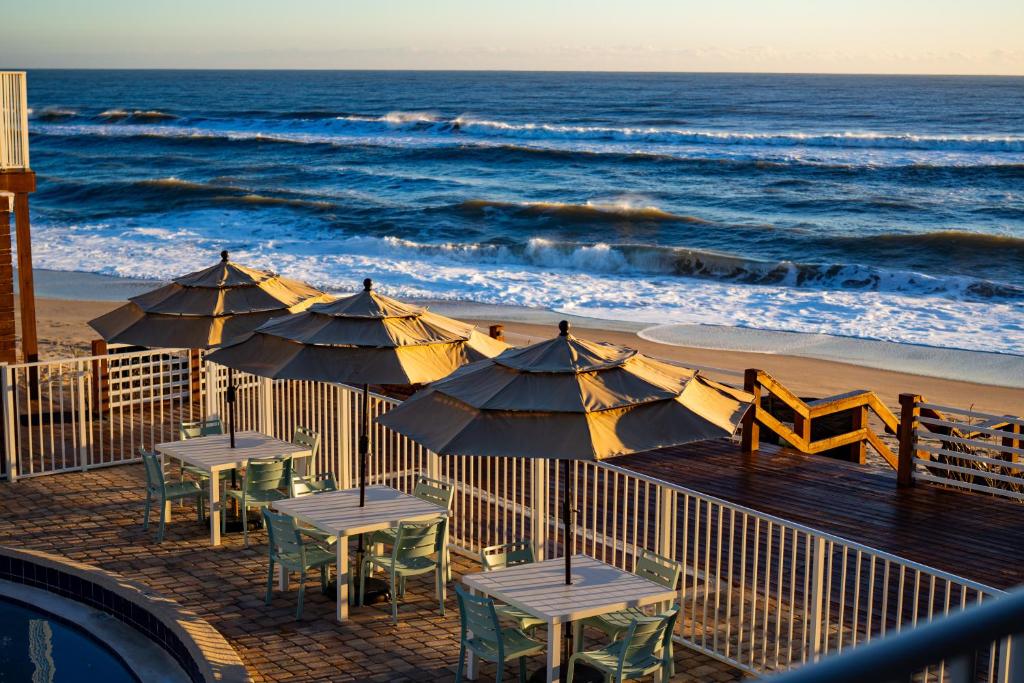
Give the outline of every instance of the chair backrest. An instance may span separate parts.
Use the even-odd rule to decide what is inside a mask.
[[[681,564],[661,555],[645,549],[640,549],[638,553],[636,568],[634,573],[667,588],[674,589],[678,586],[682,570]]]
[[[223,434],[223,427],[219,417],[212,417],[205,420],[195,421],[183,421],[180,425],[180,438],[184,440],[206,436]]]
[[[463,640],[468,638],[468,633],[472,632],[472,640],[488,644],[503,655],[503,642],[500,636],[501,628],[495,609],[494,599],[475,595],[464,590],[460,585],[456,584],[455,589],[459,606],[461,631]]]
[[[393,558],[400,560],[406,560],[433,555],[441,552],[444,536],[444,532],[447,519],[442,518],[437,520],[424,522],[400,522],[397,531],[392,553]]]
[[[312,457],[316,458],[320,443],[320,434],[308,428],[301,426],[296,426],[293,432],[292,443],[296,445],[306,447],[310,449]]]
[[[144,464],[147,486],[147,490],[154,491],[162,491],[165,485],[165,479],[162,462],[160,456],[155,452],[144,449],[139,449]]]
[[[278,458],[266,459],[248,459],[244,479],[244,487],[247,492],[257,491],[280,490],[290,492],[292,487],[291,460],[290,455]]]
[[[274,512],[264,506],[262,512],[268,532],[268,539],[269,549],[272,556],[288,553],[297,553],[301,558],[305,550],[294,519],[290,516]]]
[[[424,476],[420,475],[417,478],[413,493],[415,497],[435,504],[446,509],[450,510],[452,505],[455,490],[453,484]]]
[[[668,645],[678,613],[678,609],[674,608],[657,616],[635,619],[631,624],[629,630],[623,639],[619,657],[619,672],[625,667],[634,666],[645,666],[660,658]]]
[[[518,540],[504,544],[485,547],[481,552],[481,564],[484,571],[490,571],[535,562],[535,557],[532,545],[529,541]]]
[[[339,490],[333,473],[327,472],[321,474],[314,478],[306,477],[297,475],[293,475],[291,497],[299,497],[307,495]]]

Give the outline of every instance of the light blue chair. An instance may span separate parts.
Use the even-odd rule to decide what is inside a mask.
[[[595,651],[578,652],[572,655],[568,664],[567,683],[572,683],[576,664],[583,663],[604,673],[606,683],[621,683],[660,673],[661,680],[666,683],[671,679],[672,655],[671,644],[673,629],[678,613],[676,608],[660,615],[652,617],[646,616],[632,620],[624,636],[606,647]]]
[[[146,479],[146,494],[143,529],[148,531],[151,508],[154,501],[158,504],[160,513],[159,528],[157,538],[157,543],[162,543],[165,534],[167,502],[195,497],[196,499],[198,521],[202,523],[204,514],[204,494],[201,487],[195,481],[187,481],[172,483],[167,482],[160,455],[145,449],[139,449],[144,464]]]
[[[309,569],[320,568],[321,589],[326,591],[329,579],[330,566],[336,557],[335,552],[318,544],[314,539],[303,539],[301,530],[297,527],[292,517],[263,508],[262,513],[268,532],[268,555],[269,563],[265,603],[269,606],[272,596],[275,564],[279,564],[282,570],[286,575],[291,572],[299,572],[300,578],[296,619],[302,619],[306,574]]]
[[[482,660],[497,663],[496,683],[500,683],[503,677],[505,663],[511,660],[518,660],[519,683],[526,683],[526,657],[544,653],[546,644],[533,639],[520,629],[501,627],[493,599],[472,595],[457,585],[455,589],[460,612],[460,649],[456,683],[462,683],[467,650],[471,651]]]

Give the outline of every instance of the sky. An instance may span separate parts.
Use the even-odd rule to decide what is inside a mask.
[[[1024,0],[523,0],[372,0],[176,0],[31,0],[6,10],[0,34],[0,68],[84,67],[97,68],[253,68],[580,70],[970,74],[1024,75]]]

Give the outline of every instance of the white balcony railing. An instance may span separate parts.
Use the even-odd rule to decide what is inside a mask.
[[[625,569],[633,569],[638,549],[645,548],[673,558],[685,567],[675,641],[755,674],[788,670],[989,601],[1002,591],[843,538],[606,463],[574,463],[571,496],[578,515],[574,549]],[[226,415],[226,370],[186,351],[160,350],[0,366],[0,405],[4,414],[3,464],[8,480],[135,461],[138,449],[176,437],[178,422],[212,414]],[[553,512],[561,508],[561,469],[555,462],[508,458],[443,458],[374,423],[373,447],[368,470],[369,481],[411,491],[418,471],[453,482],[457,486],[450,523],[454,550],[474,556],[484,547],[517,538],[530,539],[543,557],[563,553],[566,531]],[[297,425],[308,426],[323,435],[314,470],[334,472],[344,487],[355,483],[359,392],[342,385],[314,382],[272,381],[235,372],[237,429],[256,429],[288,440]],[[1017,651],[994,639],[977,657],[974,681],[1002,682]],[[946,672],[945,652],[940,652],[920,680],[942,680]],[[374,417],[390,409],[396,402],[371,394],[370,408]]]
[[[29,158],[28,110],[25,72],[15,71],[0,71],[0,171],[25,170],[30,169]]]

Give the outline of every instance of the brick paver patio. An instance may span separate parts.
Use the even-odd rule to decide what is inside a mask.
[[[164,544],[156,545],[153,524],[147,533],[141,527],[144,474],[139,464],[48,476],[0,484],[0,544],[49,552],[96,566],[142,582],[199,614],[228,639],[257,681],[453,681],[458,651],[458,616],[454,593],[450,589],[446,617],[438,615],[430,576],[410,582],[397,627],[392,625],[387,604],[352,611],[352,620],[341,625],[334,620],[334,602],[320,594],[315,573],[307,588],[304,620],[295,621],[296,581],[287,594],[276,594],[269,608],[263,602],[266,568],[265,532],[250,534],[251,547],[244,548],[240,534],[228,534],[220,548],[209,547],[209,535],[195,520],[195,508],[175,506]],[[683,647],[676,647],[676,681],[736,681],[744,676],[732,667]],[[473,562],[455,555],[455,575],[476,570]],[[493,665],[484,664],[480,680],[494,680]],[[543,659],[538,657],[531,668],[543,667]]]

